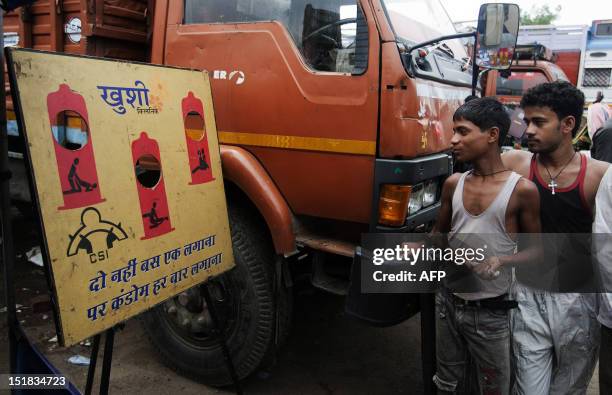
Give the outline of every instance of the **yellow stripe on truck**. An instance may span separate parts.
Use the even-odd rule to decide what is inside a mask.
[[[375,141],[352,140],[311,137],[276,135],[254,133],[230,132],[218,131],[219,142],[223,144],[243,145],[301,150],[330,152],[350,154],[367,155],[375,155],[376,151],[376,146]]]

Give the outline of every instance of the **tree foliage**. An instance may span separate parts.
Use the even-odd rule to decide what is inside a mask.
[[[548,5],[544,5],[540,7],[532,7],[529,12],[525,11],[522,12],[520,21],[521,25],[547,25],[552,23],[556,19],[557,19],[561,10],[561,6],[559,5],[552,11]]]

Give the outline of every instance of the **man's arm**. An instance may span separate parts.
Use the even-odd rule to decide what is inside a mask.
[[[443,184],[441,196],[441,207],[438,213],[436,222],[427,239],[427,244],[442,249],[448,247],[448,243],[447,234],[451,231],[452,209],[452,200],[458,181],[462,174],[463,173],[455,173],[447,178]]]
[[[517,186],[517,191],[519,203],[519,231],[522,233],[541,233],[540,208],[540,199],[539,192],[535,184],[532,182],[523,178],[519,182]]]
[[[595,197],[604,175],[608,169],[610,164],[606,162],[589,158],[587,164],[587,170],[584,183],[585,195],[587,202],[590,207],[592,212],[595,212]]]
[[[441,199],[441,207],[438,214],[437,220],[431,233],[447,233],[451,231],[452,208],[452,198],[456,188],[459,179],[462,173],[455,173],[445,180],[442,188]]]
[[[512,256],[500,257],[500,263],[504,266],[514,266],[529,263],[537,262],[541,256],[541,243],[539,238],[533,235],[541,233],[540,209],[540,198],[538,190],[534,183],[523,178],[519,182],[516,189],[518,200],[518,204],[519,234],[518,238],[520,251]],[[530,234],[526,237],[520,234]],[[525,242],[529,245],[523,245]]]

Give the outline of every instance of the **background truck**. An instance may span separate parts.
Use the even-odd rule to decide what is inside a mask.
[[[595,100],[597,91],[602,91],[605,97],[604,101],[612,104],[612,20],[594,20],[590,26],[556,26],[552,25],[532,26],[524,26],[520,28],[519,33],[518,44],[541,44],[551,49],[556,56],[556,64],[563,70],[571,82],[577,86],[585,95],[587,105]]]
[[[241,379],[269,360],[290,330],[292,298],[291,285],[305,273],[314,286],[339,294],[347,294],[349,269],[363,232],[404,232],[430,228],[440,205],[440,187],[453,168],[449,152],[453,112],[471,92],[472,79],[470,59],[458,39],[431,43],[413,52],[410,47],[456,31],[439,2],[428,0],[184,0],[42,0],[7,15],[5,29],[7,42],[24,47],[110,57],[209,70],[211,79],[235,257],[237,267],[229,274],[213,281],[213,295],[219,304],[231,355]],[[151,340],[167,363],[181,372],[214,385],[230,384],[219,345],[212,336],[211,319],[198,286],[144,314],[143,322]],[[411,298],[400,318],[406,318],[418,310],[417,297]],[[14,158],[23,152],[12,128]],[[79,128],[83,124],[66,122],[66,128]],[[136,171],[160,171],[150,166]]]
[[[519,105],[522,95],[529,89],[539,84],[558,80],[571,81],[567,75],[557,62],[558,58],[550,49],[540,44],[525,44],[521,45],[517,45],[511,67],[507,70],[498,71],[494,70],[488,70],[485,79],[486,83],[486,87],[485,91],[487,96],[495,96],[503,103],[513,108]]]

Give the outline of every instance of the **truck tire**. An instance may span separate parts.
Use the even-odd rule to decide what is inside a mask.
[[[235,268],[209,283],[211,297],[217,301],[216,308],[226,328],[225,335],[232,360],[238,377],[243,379],[255,371],[275,353],[276,347],[274,336],[275,320],[273,287],[275,254],[267,231],[249,209],[241,206],[228,206],[229,213]],[[166,365],[183,375],[212,386],[224,386],[232,384],[220,346],[212,334],[212,324],[202,297],[201,286],[196,286],[156,307],[142,315],[142,322],[150,340]],[[279,293],[279,318],[278,333],[279,345],[288,335],[291,319],[292,299],[290,290],[283,286]]]

